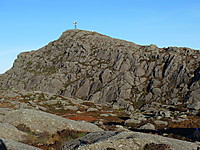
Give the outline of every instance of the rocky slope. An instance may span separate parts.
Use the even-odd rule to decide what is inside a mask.
[[[196,149],[199,145],[199,143],[190,143],[195,139],[192,135],[196,127],[200,127],[200,117],[193,115],[197,112],[193,110],[187,111],[179,109],[172,105],[163,105],[157,102],[152,102],[149,110],[143,108],[143,109],[130,113],[129,111],[115,110],[108,106],[104,106],[76,98],[70,98],[53,94],[36,91],[29,92],[25,91],[9,90],[0,90],[0,140],[2,138],[9,150],[27,150],[32,149],[39,150],[40,148],[44,150],[56,150],[95,149],[109,150],[132,149],[142,149],[146,150],[156,146],[161,148],[180,149],[187,149],[190,147]],[[189,142],[171,139],[166,137],[171,137],[189,141]],[[162,135],[162,136],[138,133],[143,132]],[[175,132],[168,131],[168,128],[176,128]],[[178,132],[178,128],[185,128]],[[186,128],[191,128],[191,129],[186,132]],[[137,131],[136,133],[129,130]]]
[[[103,104],[108,103],[115,108],[126,108],[132,105],[136,108],[153,101],[158,101],[169,104],[184,106],[194,109],[200,109],[200,51],[187,48],[167,47],[169,48],[159,48],[154,45],[146,46],[142,46],[122,40],[110,38],[110,37],[93,32],[78,30],[68,30],[62,34],[58,40],[51,42],[46,46],[36,51],[21,53],[15,61],[13,67],[4,74],[0,76],[0,87],[3,89],[10,89],[12,88],[20,90],[39,91],[47,92],[70,97],[76,97],[85,100]]]

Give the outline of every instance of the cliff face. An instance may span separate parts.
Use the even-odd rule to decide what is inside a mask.
[[[46,46],[38,50],[19,54],[12,68],[4,74],[0,76],[0,87],[4,89],[14,88],[19,90],[38,91],[42,91],[72,97],[76,97],[98,103],[108,102],[114,106],[121,107],[126,107],[131,104],[138,108],[145,103],[153,101],[160,101],[169,104],[180,105],[187,104],[188,107],[195,108],[200,107],[200,51],[187,48],[167,47],[169,48],[159,48],[154,45],[146,46],[142,46],[129,42],[112,38],[93,32],[78,30],[68,30],[62,34],[59,39],[50,43]]]

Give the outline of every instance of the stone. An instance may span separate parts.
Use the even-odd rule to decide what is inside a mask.
[[[46,107],[40,106],[39,105],[35,107],[37,110],[45,111],[45,113],[48,109]]]
[[[98,111],[98,109],[96,108],[89,108],[88,107],[87,112],[95,111]]]
[[[160,119],[164,118],[160,115],[159,115],[155,117],[157,118],[156,119],[160,120]]]
[[[78,109],[78,107],[76,106],[64,106],[64,108],[63,106],[64,110],[68,110],[77,111]]]
[[[191,109],[200,110],[200,101],[197,101],[193,103],[188,105],[187,107]]]
[[[140,129],[151,130],[155,130],[155,126],[153,124],[149,123],[148,123],[144,125],[139,128]]]
[[[82,99],[76,98],[71,98],[67,97],[67,99],[69,99],[72,104],[78,105],[83,103],[84,101]]]
[[[141,120],[131,119],[129,119],[125,121],[125,125],[132,124],[137,124],[141,123]]]
[[[23,125],[30,129],[32,132],[37,133],[42,133],[46,132],[50,134],[56,133],[58,131],[62,131],[60,130],[66,129],[78,131],[89,132],[93,132],[102,131],[102,129],[93,124],[81,121],[76,121],[68,119],[63,118],[59,116],[44,112],[35,110],[30,110],[27,109],[23,110],[18,110],[12,111],[6,114],[4,119],[3,122],[8,123],[15,126]]]
[[[99,125],[101,125],[105,124],[101,121],[97,121],[95,122],[94,123],[94,124]]]
[[[83,84],[78,90],[76,93],[76,95],[78,98],[82,98],[87,96],[89,92],[90,88],[90,80],[86,79]]]
[[[106,117],[113,116],[114,117],[118,115],[114,114],[108,113],[110,114],[100,114],[101,117]]]
[[[116,125],[115,131],[129,131],[129,130],[125,128],[125,127],[120,125]]]
[[[152,94],[151,92],[149,93],[145,96],[145,100],[148,101],[150,101],[151,100],[153,95]]]
[[[154,123],[157,125],[168,125],[168,122],[159,120],[155,120]]]
[[[170,118],[171,114],[171,111],[167,111],[165,110],[163,111],[159,111],[157,112],[157,116],[160,116]]]
[[[160,88],[154,88],[153,87],[152,92],[154,95],[160,96],[162,92]]]
[[[115,117],[119,115],[115,114],[110,113],[109,115],[113,117]]]
[[[172,105],[174,105],[178,104],[178,102],[179,98],[173,98],[171,101]]]
[[[147,120],[145,115],[144,115],[140,113],[133,113],[135,114],[131,114],[129,117],[132,119],[140,120],[141,121],[146,121]]]
[[[129,112],[134,112],[135,110],[136,109],[132,106],[134,105],[129,105],[126,110]]]
[[[187,115],[186,114],[182,114],[178,116],[180,118],[187,119]]]
[[[111,115],[107,114],[100,114],[101,117],[109,117]]]
[[[59,101],[57,100],[47,100],[49,101],[44,101],[40,102],[40,104],[53,105],[55,105],[59,103]]]
[[[151,45],[149,46],[151,50],[154,50],[159,48],[155,45],[153,44],[149,44]]]
[[[145,75],[145,70],[143,68],[139,67],[136,69],[136,76],[140,76],[138,77]]]

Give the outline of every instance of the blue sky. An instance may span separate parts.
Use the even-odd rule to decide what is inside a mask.
[[[85,30],[93,30],[106,35],[116,38],[124,39],[139,44],[144,45],[155,44],[159,47],[166,47],[170,46],[187,47],[200,50],[200,0],[0,0],[0,69],[0,73],[2,73],[9,69],[12,65],[14,60],[20,52],[35,50],[47,44],[51,41],[56,40],[65,30],[73,28],[73,22],[78,20],[78,28]]]

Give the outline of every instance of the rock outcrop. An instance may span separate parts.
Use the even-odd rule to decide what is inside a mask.
[[[113,38],[93,32],[78,30],[67,30],[58,40],[51,42],[46,46],[36,51],[27,52],[21,53],[15,61],[13,67],[4,74],[0,76],[0,87],[3,89],[10,89],[12,88],[20,90],[39,91],[47,92],[70,97],[76,97],[81,99],[98,103],[108,103],[115,108],[125,108],[131,105],[137,108],[143,106],[146,102],[159,101],[169,104],[187,106],[192,109],[199,109],[200,93],[200,51],[187,48],[167,47],[169,48],[159,48],[154,45],[146,46],[142,46],[129,42]]]
[[[2,139],[4,142],[8,150],[40,150],[42,149],[38,148],[25,144],[12,140],[8,139]]]
[[[76,150],[74,149],[81,150],[109,150],[107,149],[114,150],[149,150],[144,148],[147,144],[153,143],[158,144],[162,144],[166,146],[167,147],[161,149],[163,149],[170,150],[187,150],[192,149],[196,150],[199,145],[196,143],[192,143],[184,141],[168,138],[157,135],[152,135],[144,133],[132,132],[125,131],[121,132],[108,132],[92,133],[85,136],[79,139],[74,140],[69,142],[66,142],[61,149],[62,150]],[[149,149],[157,149],[154,147],[150,147]]]
[[[37,134],[46,132],[47,133],[52,134],[62,130],[65,129],[76,131],[87,132],[93,132],[104,131],[95,125],[87,122],[86,122],[70,120],[71,119],[66,119],[62,117],[48,113],[40,111],[33,110],[27,109],[23,109],[19,110],[15,110],[8,113],[4,116],[4,118],[3,122],[16,126],[23,126],[31,130],[29,131]]]

